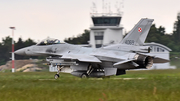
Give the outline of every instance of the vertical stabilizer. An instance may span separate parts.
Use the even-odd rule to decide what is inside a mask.
[[[153,21],[155,20],[153,19],[142,18],[134,27],[128,34],[121,42],[121,44],[134,45],[143,45],[145,40],[147,36]]]

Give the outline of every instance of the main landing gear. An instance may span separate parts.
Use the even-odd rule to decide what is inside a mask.
[[[88,77],[87,73],[83,73],[81,76],[82,80],[84,78],[88,78]]]
[[[82,78],[88,78],[90,74],[91,74],[94,69],[93,67],[92,69],[92,65],[89,65],[87,72],[82,74],[81,77]]]
[[[60,77],[60,73],[61,69],[65,66],[57,66],[57,70],[58,70],[57,74],[54,75],[54,78],[57,79]]]

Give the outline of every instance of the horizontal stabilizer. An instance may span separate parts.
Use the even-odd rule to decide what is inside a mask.
[[[139,53],[137,54],[139,54],[147,56],[153,57],[153,63],[165,63],[170,61],[167,59],[161,58],[151,54]]]
[[[157,57],[154,57],[153,62],[154,63],[164,63],[169,62],[169,60]]]

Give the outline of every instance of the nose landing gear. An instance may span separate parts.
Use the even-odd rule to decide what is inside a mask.
[[[56,79],[60,78],[59,77],[59,74],[55,74],[54,77]]]
[[[60,73],[61,69],[65,66],[57,66],[57,70],[58,70],[57,74],[54,75],[54,78],[57,79],[60,77]]]

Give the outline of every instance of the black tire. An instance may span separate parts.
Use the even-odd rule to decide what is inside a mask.
[[[55,74],[54,77],[56,79],[58,79],[60,77],[59,74]]]
[[[82,79],[88,78],[88,75],[85,73],[84,72],[81,76]]]

